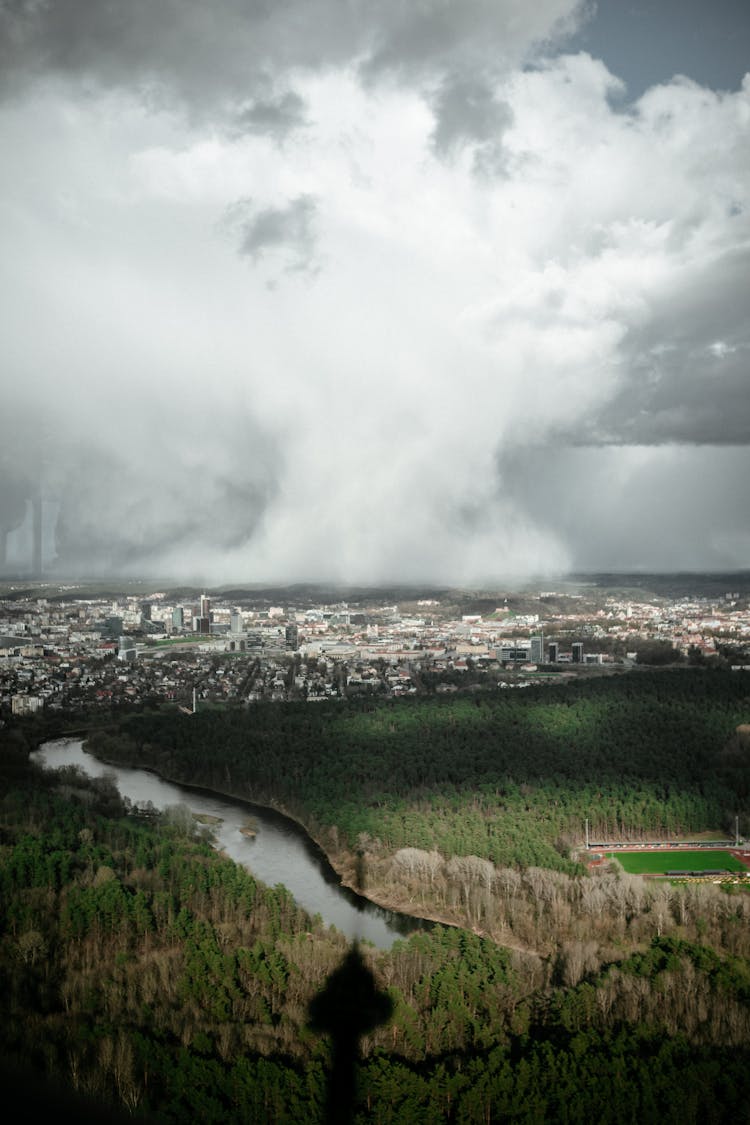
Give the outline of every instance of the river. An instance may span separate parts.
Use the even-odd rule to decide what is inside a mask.
[[[83,750],[81,740],[65,739],[44,743],[31,758],[49,769],[72,765],[79,766],[92,778],[108,774],[114,777],[121,795],[140,805],[150,802],[159,810],[180,804],[188,805],[193,813],[220,819],[219,823],[211,825],[217,848],[248,869],[260,880],[270,886],[284,884],[299,904],[312,915],[319,914],[325,923],[333,925],[350,939],[363,939],[382,949],[390,948],[394,941],[430,924],[422,920],[383,909],[344,887],[323,853],[298,824],[272,810],[206,792],[195,791],[161,779],[148,771],[104,764]],[[256,832],[254,839],[243,835],[240,831],[250,819]]]

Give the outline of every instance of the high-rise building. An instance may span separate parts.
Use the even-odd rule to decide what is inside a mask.
[[[574,642],[572,645],[572,661],[575,663],[583,663],[584,655],[584,646],[582,642]]]
[[[203,594],[200,599],[200,609],[199,616],[202,617],[210,618],[210,610],[211,606],[210,599],[207,595]]]
[[[43,562],[43,518],[41,485],[35,489],[32,499],[32,528],[33,534],[32,557],[32,567],[33,577],[42,578]]]
[[[232,611],[230,618],[230,633],[239,633],[243,631],[243,625],[242,616],[239,611]]]
[[[542,663],[543,659],[543,638],[541,635],[531,636],[530,643],[530,661],[533,663]]]
[[[299,630],[297,624],[291,623],[285,627],[285,637],[286,647],[296,651],[299,646]]]
[[[135,640],[131,637],[126,635],[121,635],[118,642],[117,659],[121,661],[131,661],[135,660],[136,654]]]
[[[172,616],[172,624],[175,629],[182,629],[184,626],[184,610],[182,606],[178,606],[173,609]]]
[[[548,648],[548,657],[549,663],[553,664],[558,662],[558,648],[559,650],[558,642],[550,642]]]
[[[106,618],[102,628],[102,635],[107,638],[114,639],[122,634],[123,626],[123,620],[122,616],[111,615]]]

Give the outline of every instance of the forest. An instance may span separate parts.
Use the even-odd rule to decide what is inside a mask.
[[[430,900],[441,916],[478,925],[475,908],[457,901],[446,864],[458,857],[472,858],[475,882],[489,881],[498,868],[542,868],[575,878],[582,871],[575,857],[588,818],[592,840],[671,838],[709,831],[720,837],[733,836],[737,816],[742,833],[750,830],[750,742],[736,729],[750,718],[750,678],[747,674],[698,669],[640,671],[627,675],[487,695],[315,704],[259,704],[247,709],[211,709],[192,715],[163,710],[134,715],[120,722],[117,731],[93,733],[88,744],[93,753],[117,762],[149,766],[170,779],[203,786],[273,806],[297,818],[322,845],[339,872],[377,898],[388,886],[390,901],[403,907],[404,875],[420,877],[416,898]]]
[[[298,909],[284,888],[264,888],[251,874],[215,853],[188,817],[168,813],[145,819],[126,806],[108,779],[89,780],[72,768],[45,775],[29,764],[22,741],[3,740],[0,777],[0,1045],[6,1096],[21,1095],[29,1120],[41,1120],[186,1122],[372,1122],[717,1122],[744,1115],[750,1084],[750,972],[747,895],[716,892],[716,902],[705,902],[687,886],[650,905],[623,897],[627,912],[653,916],[637,944],[597,942],[595,920],[609,911],[606,879],[599,904],[579,904],[591,923],[577,941],[562,941],[547,955],[497,944],[463,929],[438,925],[384,951],[355,948]],[[351,1082],[330,1086],[341,1060],[341,1036],[350,1040]],[[552,883],[535,888],[541,899],[554,902],[556,881],[575,877],[547,871]]]

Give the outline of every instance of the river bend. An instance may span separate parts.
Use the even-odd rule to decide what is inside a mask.
[[[149,771],[105,764],[84,751],[81,740],[62,739],[45,743],[31,757],[49,769],[72,765],[80,767],[89,776],[113,775],[121,795],[139,806],[150,802],[159,810],[180,804],[187,805],[194,814],[220,819],[212,827],[217,848],[248,869],[260,880],[270,886],[283,884],[302,907],[312,915],[319,914],[326,924],[333,925],[350,939],[363,939],[381,948],[390,948],[394,941],[429,925],[425,921],[381,908],[344,887],[322,851],[297,823],[270,809],[204,791],[198,791],[165,781]],[[251,820],[257,834],[252,838],[243,835],[241,830]]]

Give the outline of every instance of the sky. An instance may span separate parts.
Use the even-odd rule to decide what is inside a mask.
[[[584,570],[729,570],[750,567],[750,75],[749,0],[583,0],[179,0],[4,0],[0,7],[0,525],[0,573],[23,573],[32,565],[33,498],[41,496],[44,568],[48,575],[150,577],[205,583],[295,582],[484,584]]]

